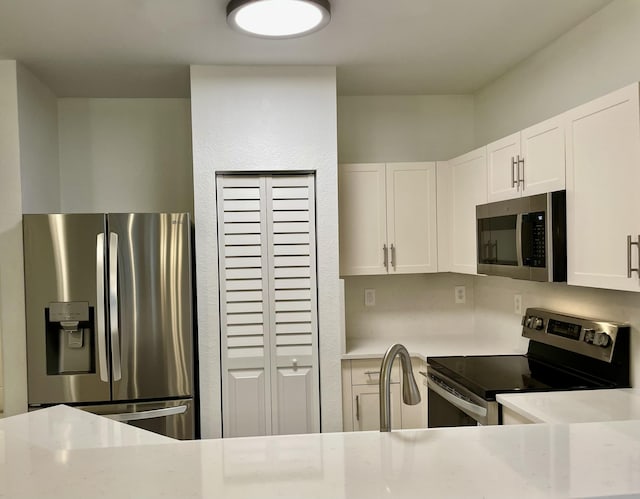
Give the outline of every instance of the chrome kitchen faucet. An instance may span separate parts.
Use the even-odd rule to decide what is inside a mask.
[[[412,369],[410,356],[406,348],[400,344],[393,344],[387,351],[383,358],[380,370],[379,382],[380,402],[380,432],[387,432],[391,431],[390,411],[390,391],[391,371],[394,359],[398,355],[400,356],[403,375],[402,392],[403,390],[403,402],[409,405],[415,405],[419,403],[421,399],[419,391]]]

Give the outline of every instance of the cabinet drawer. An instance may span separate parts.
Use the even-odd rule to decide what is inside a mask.
[[[351,360],[351,385],[378,385],[379,381],[379,373],[382,359],[365,359],[361,360]],[[396,359],[392,368],[391,383],[400,383],[400,360]]]

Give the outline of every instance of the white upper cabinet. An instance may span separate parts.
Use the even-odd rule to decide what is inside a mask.
[[[386,165],[377,164],[348,164],[340,165],[338,171],[340,275],[348,275],[387,274],[383,248],[387,248],[386,205]]]
[[[640,183],[640,113],[638,84],[636,83],[566,112],[567,178],[567,236],[568,284],[621,290],[640,291],[640,283],[637,269],[640,265],[639,256],[640,219],[638,215],[637,188]]]
[[[564,121],[561,115],[545,121],[487,145],[488,197],[489,202],[497,201],[565,189],[565,150]]]
[[[422,163],[354,164],[343,164],[339,166],[339,209],[340,275],[352,275],[437,272],[436,169],[434,162]]]
[[[448,169],[447,180],[439,185],[443,190],[445,208],[442,209],[450,226],[450,260],[448,268],[440,268],[441,271],[447,270],[458,273],[477,274],[476,227],[476,205],[487,203],[487,181],[486,148],[482,147],[449,161],[447,166],[443,163],[439,163],[439,169]],[[440,244],[441,250],[446,245]],[[444,227],[440,233],[444,235]]]

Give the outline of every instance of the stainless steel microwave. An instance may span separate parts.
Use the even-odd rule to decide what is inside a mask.
[[[495,275],[534,281],[550,281],[559,282],[566,281],[566,193],[564,190],[481,205],[476,206],[477,224],[477,270],[479,274]]]

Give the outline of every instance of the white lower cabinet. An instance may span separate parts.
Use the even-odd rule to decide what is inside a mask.
[[[380,425],[379,410],[379,374],[381,359],[375,359],[343,360],[342,372],[343,396],[343,431],[379,430]],[[400,360],[396,359],[392,370],[390,396],[391,404],[391,421],[392,429],[422,428],[427,427],[426,398],[426,390],[422,383],[419,371],[425,369],[424,362],[419,359],[412,359],[413,369],[422,399],[420,403],[414,406],[405,405],[402,401],[402,390],[400,364]]]
[[[372,386],[366,385],[354,385],[352,388],[352,402],[353,406],[352,423],[354,431],[379,430],[380,426],[379,405],[379,387],[376,385]],[[401,396],[399,383],[393,383],[390,390],[391,406],[391,417],[392,429],[398,429],[402,428],[401,421]]]

